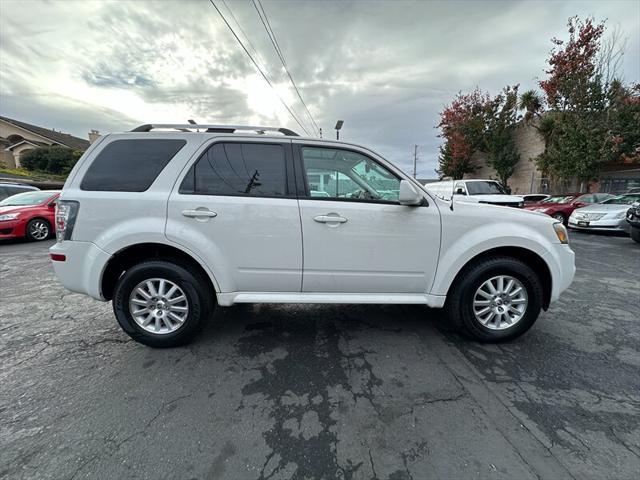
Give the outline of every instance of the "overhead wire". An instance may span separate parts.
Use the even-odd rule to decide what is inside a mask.
[[[290,72],[274,31],[273,31],[266,12],[260,0],[251,0],[257,12],[277,55],[281,62],[283,67],[295,90],[300,101],[304,107],[307,114],[314,128],[316,135],[319,131],[319,127],[312,115],[303,97]]]
[[[226,18],[213,0],[208,0],[219,14],[225,24],[231,32],[238,43],[242,48],[261,75],[274,92],[277,97],[292,117],[296,122],[308,136],[312,136],[307,129],[280,95],[267,75],[253,57]]]

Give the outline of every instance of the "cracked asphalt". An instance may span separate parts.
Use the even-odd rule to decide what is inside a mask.
[[[243,305],[219,310],[195,343],[183,348],[157,351],[132,342],[118,327],[110,306],[63,290],[55,281],[44,244],[0,244],[0,478],[23,479],[462,479],[636,479],[640,470],[640,247],[628,238],[571,234],[579,271],[573,286],[540,319],[528,334],[514,342],[496,346],[467,342],[451,330],[438,311],[416,306]]]

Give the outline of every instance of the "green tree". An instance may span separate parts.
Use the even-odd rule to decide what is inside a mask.
[[[39,147],[21,154],[20,162],[23,167],[28,170],[37,170],[55,174],[68,174],[83,153],[83,152],[60,146]]]
[[[546,96],[546,102],[549,107],[548,118],[539,128],[545,139],[546,151],[537,158],[538,166],[549,175],[565,180],[577,176],[585,186],[587,181],[597,177],[602,165],[609,157],[607,150],[611,138],[607,123],[607,92],[608,86],[603,80],[598,63],[598,53],[601,47],[604,30],[604,21],[596,25],[591,17],[583,21],[576,17],[571,17],[568,22],[569,41],[551,39],[555,46],[547,62],[550,67],[546,72],[548,77],[538,83]]]
[[[518,120],[518,85],[505,87],[502,92],[492,99],[486,102],[484,109],[485,115],[485,125],[482,149],[487,155],[487,164],[495,170],[501,182],[505,185],[513,174],[516,166],[520,159],[514,140],[514,133]]]

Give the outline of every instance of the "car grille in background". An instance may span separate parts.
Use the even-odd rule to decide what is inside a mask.
[[[591,221],[595,221],[599,220],[606,215],[604,214],[606,213],[575,213],[573,217],[577,220]]]
[[[494,205],[511,207],[518,208],[523,208],[524,205],[523,202],[495,202],[481,201],[478,203],[485,204],[489,204]]]

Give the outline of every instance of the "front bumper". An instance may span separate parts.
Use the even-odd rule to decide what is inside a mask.
[[[551,271],[552,284],[550,300],[553,302],[559,298],[560,294],[570,286],[574,278],[576,270],[575,263],[575,254],[568,244],[554,244],[554,248],[543,257]]]
[[[568,227],[576,230],[595,231],[624,232],[629,232],[629,225],[626,219],[602,219],[594,221],[589,221],[587,225],[578,223],[579,221],[572,217],[568,221]]]
[[[25,236],[24,222],[19,219],[14,220],[4,221],[0,221],[0,239],[6,239],[19,238]]]
[[[105,301],[101,291],[101,281],[103,272],[111,256],[91,242],[73,241],[56,242],[49,250],[50,254],[64,255],[65,261],[53,261],[54,272],[64,287],[73,292],[85,294],[98,300]]]

